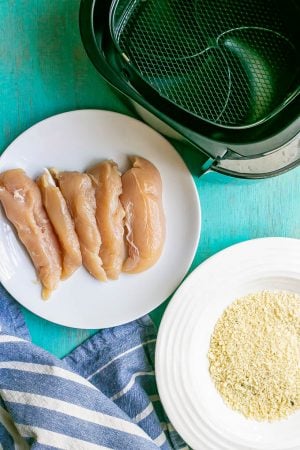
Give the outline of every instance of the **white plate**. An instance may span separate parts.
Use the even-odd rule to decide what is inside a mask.
[[[216,322],[226,307],[238,297],[257,291],[268,289],[290,290],[300,294],[300,240],[284,238],[266,238],[249,241],[235,245],[213,256],[195,270],[180,287],[167,308],[160,327],[156,351],[156,372],[159,392],[166,411],[173,425],[189,445],[196,450],[300,450],[300,411],[283,420],[270,423],[250,420],[226,406],[217,391],[209,375],[207,354],[211,335]]]
[[[156,165],[161,174],[163,183],[163,198],[167,224],[167,236],[164,251],[158,263],[148,271],[137,275],[121,275],[120,280],[101,283],[94,279],[81,267],[69,280],[60,283],[59,287],[47,302],[42,301],[40,284],[36,282],[35,271],[25,251],[6,220],[2,211],[0,211],[0,280],[13,297],[34,313],[53,322],[71,327],[86,328],[97,328],[115,326],[138,318],[160,305],[176,288],[182,280],[191,264],[198,244],[200,229],[200,207],[197,193],[192,177],[183,161],[167,140],[142,122],[117,113],[95,110],[82,110],[57,115],[39,123],[26,131],[11,144],[0,158],[0,171],[17,167],[25,169],[30,176],[36,177],[44,167],[54,166],[63,170],[83,170],[97,161],[109,158],[115,160],[123,171],[128,165],[128,155],[137,155],[147,158]]]

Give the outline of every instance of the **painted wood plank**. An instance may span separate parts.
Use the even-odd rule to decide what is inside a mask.
[[[5,0],[0,1],[0,91],[1,95],[0,110],[0,151],[2,152],[17,135],[36,122],[57,113],[75,109],[88,108],[100,108],[133,114],[123,102],[99,76],[86,55],[81,42],[78,24],[79,0]],[[281,236],[300,237],[300,168],[279,177],[259,182],[241,183],[237,182],[222,184],[209,181],[209,177],[195,178],[201,201],[203,218],[201,240],[192,268],[216,252],[230,245],[247,239],[268,236]],[[53,324],[37,317],[26,310],[25,315],[34,342],[60,357],[64,355],[96,331],[70,329]],[[186,149],[181,152],[191,170],[195,172],[198,156]],[[151,314],[158,325],[166,305],[165,303]]]

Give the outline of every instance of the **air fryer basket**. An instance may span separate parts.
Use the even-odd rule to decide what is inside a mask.
[[[289,1],[281,2],[270,0],[185,0],[115,0],[110,19],[110,30],[116,46],[132,70],[174,106],[208,122],[224,127],[240,128],[253,126],[266,120],[294,98],[297,93],[300,73],[299,66],[300,41],[299,24],[293,17],[295,13]]]
[[[222,162],[228,160],[257,158],[271,153],[293,141],[300,130],[300,96],[295,88],[282,104],[273,110],[273,114],[256,124],[239,126],[224,126],[201,118],[176,106],[169,100],[165,98],[147,81],[142,78],[128,60],[127,56],[122,55],[112,38],[109,23],[109,18],[119,20],[127,7],[133,3],[128,0],[122,0],[123,7],[120,11],[120,16],[110,14],[112,10],[112,0],[81,0],[80,15],[80,27],[83,43],[90,58],[100,74],[115,88],[136,104],[142,107],[181,135],[183,139],[199,151],[199,172],[204,153],[210,160],[204,165],[218,171]],[[281,161],[276,170],[269,172],[267,176],[272,176],[292,168],[300,163],[300,157],[293,155],[289,158],[290,149],[287,145],[285,161]],[[285,21],[287,21],[294,36],[298,29],[294,24],[298,22],[300,10],[293,15],[288,12],[295,7],[293,1],[285,0],[286,10]],[[233,169],[229,171],[229,175],[249,178],[262,178],[265,174],[235,174]],[[122,2],[113,2],[115,7]],[[148,3],[155,0],[143,0]],[[222,169],[223,174],[229,169]],[[165,3],[171,0],[160,0]],[[193,0],[186,1],[193,4]]]

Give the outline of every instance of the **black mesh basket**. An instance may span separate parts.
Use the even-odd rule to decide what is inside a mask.
[[[299,17],[292,16],[293,10],[292,3],[289,10],[289,2],[276,2],[272,0],[186,0],[119,0],[114,2],[110,18],[110,29],[113,40],[120,53],[132,71],[175,107],[208,122],[224,127],[238,128],[254,126],[266,120],[295,97],[298,91],[300,70],[299,56],[300,50]]]
[[[250,178],[261,178],[281,173],[299,164],[300,158],[296,136],[300,133],[300,57],[300,4],[298,0],[222,0],[128,0],[81,0],[80,25],[82,39],[87,52],[98,71],[110,84],[129,99],[138,109],[151,114],[178,133],[188,145],[199,151],[199,161],[209,158],[203,167],[213,167],[215,171],[229,172],[234,176]],[[235,161],[250,161],[270,155],[276,152],[279,158],[277,166],[269,171],[264,167],[261,172],[249,170],[249,174],[235,172]],[[221,167],[226,160],[231,166],[230,170]]]

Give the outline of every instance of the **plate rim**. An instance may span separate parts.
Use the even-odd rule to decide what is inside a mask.
[[[87,113],[96,114],[107,116],[111,115],[116,117],[123,118],[130,122],[137,123],[141,126],[151,131],[155,135],[168,144],[181,160],[186,169],[186,174],[189,179],[195,198],[194,206],[196,207],[195,215],[197,218],[196,229],[197,227],[197,237],[195,234],[195,239],[187,269],[176,289],[169,296],[173,295],[184,279],[189,271],[194,260],[197,250],[199,246],[202,228],[202,213],[200,196],[198,192],[196,184],[188,167],[181,155],[167,138],[147,124],[138,118],[122,113],[104,109],[90,108],[79,109],[71,110],[52,115],[40,120],[29,127],[22,132],[14,139],[13,139],[0,155],[0,166],[2,161],[8,153],[23,137],[31,132],[31,130],[37,128],[46,122],[61,118],[62,120],[66,116],[78,115]],[[77,325],[67,323],[63,320],[52,320],[47,317],[47,312],[45,309],[45,314],[37,312],[23,302],[14,297],[11,293],[0,272],[0,282],[11,296],[23,307],[35,315],[45,320],[68,328],[87,329],[95,329],[89,326]],[[133,314],[129,321],[116,320],[110,325],[101,328],[107,328],[124,324],[138,319],[143,316],[148,314],[167,300],[168,297],[163,299],[153,308],[145,308],[142,316]]]

